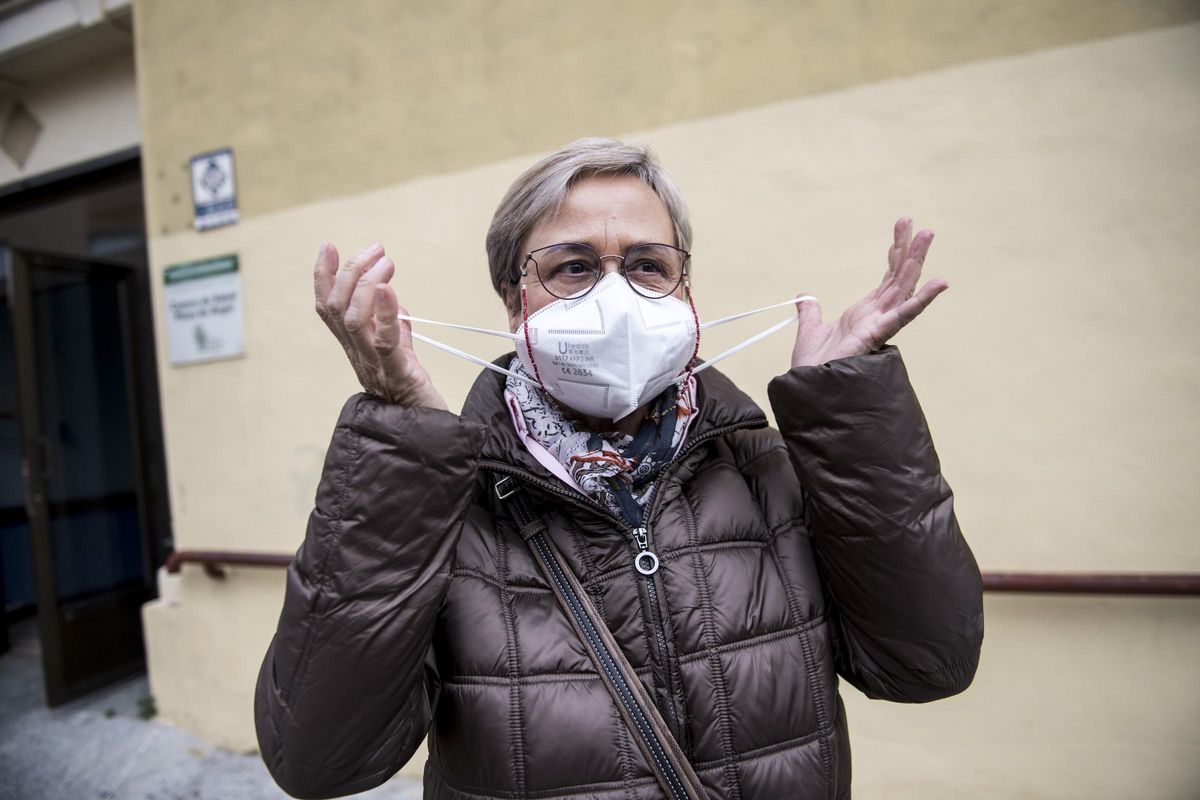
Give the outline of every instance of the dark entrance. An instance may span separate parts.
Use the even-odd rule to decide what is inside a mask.
[[[0,544],[6,615],[37,614],[48,704],[54,705],[144,668],[140,606],[154,595],[154,572],[170,545],[150,312],[140,171],[134,155],[0,197],[0,294]]]

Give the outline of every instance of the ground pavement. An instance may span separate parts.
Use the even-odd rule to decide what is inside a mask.
[[[53,709],[45,706],[37,634],[33,619],[10,626],[11,650],[0,657],[0,797],[4,800],[276,800],[288,797],[273,782],[258,755],[230,753],[159,721],[138,717],[150,693],[144,674]],[[397,777],[383,786],[353,797],[374,800],[420,800],[420,782]]]

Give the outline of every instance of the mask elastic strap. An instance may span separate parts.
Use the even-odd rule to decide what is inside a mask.
[[[410,330],[412,338],[418,340],[483,367],[537,386],[537,383],[525,376],[513,371],[500,367],[495,364],[454,347]],[[398,314],[396,319],[443,326],[485,334],[516,341],[518,338],[515,334],[478,327],[438,321],[406,315]]]
[[[537,386],[536,382],[529,378],[516,372],[498,366],[482,358],[477,357],[461,350],[415,332],[410,332],[413,338],[449,353],[501,374],[512,377]]]
[[[812,295],[802,295],[797,297],[777,303],[717,319],[703,323],[700,327],[705,329],[754,315],[764,311],[791,305],[792,307],[796,302],[816,300]]]
[[[401,314],[397,314],[397,319],[423,323],[464,330],[516,341],[520,338],[513,333],[461,324],[445,322]]]
[[[761,332],[730,348],[711,359],[691,370],[689,374],[694,375],[750,346],[793,323],[799,319],[798,312]],[[805,301],[816,302],[816,297],[809,295],[803,295],[793,299],[705,323],[704,327],[711,327],[722,323],[737,320],[764,311]]]

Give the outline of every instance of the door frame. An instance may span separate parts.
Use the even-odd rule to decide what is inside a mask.
[[[144,661],[126,663],[69,684],[66,670],[63,628],[72,615],[71,603],[60,603],[55,579],[49,503],[45,485],[48,448],[43,436],[38,382],[36,337],[31,274],[39,268],[88,276],[100,274],[117,280],[126,375],[127,410],[129,414],[137,492],[137,512],[141,539],[142,585],[134,590],[102,592],[86,601],[94,607],[141,604],[156,596],[154,571],[160,559],[147,507],[148,467],[144,414],[138,414],[142,396],[139,343],[133,329],[132,289],[138,277],[133,266],[33,252],[0,246],[0,274],[6,275],[12,321],[17,391],[17,405],[22,444],[25,505],[30,532],[47,705],[54,706],[143,669]]]

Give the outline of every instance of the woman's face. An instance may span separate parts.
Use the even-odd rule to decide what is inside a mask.
[[[666,206],[650,186],[635,176],[593,176],[582,179],[569,190],[559,213],[552,218],[542,221],[530,232],[521,249],[522,254],[544,247],[565,242],[579,242],[589,245],[601,256],[621,256],[633,246],[645,243],[675,244],[674,228]],[[556,300],[542,285],[534,269],[530,268],[523,279],[529,314]],[[519,302],[515,313],[510,313],[510,330],[515,332],[522,322]],[[602,262],[605,272],[617,272],[620,261],[606,257]],[[682,282],[674,294],[682,299],[685,288]]]

